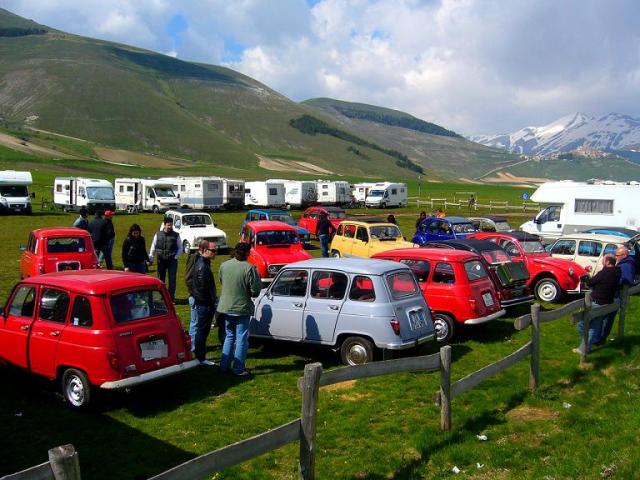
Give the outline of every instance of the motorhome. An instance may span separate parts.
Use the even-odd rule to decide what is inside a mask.
[[[280,208],[285,206],[285,191],[284,184],[279,181],[254,181],[245,183],[245,206],[252,206],[273,207]]]
[[[281,179],[269,179],[268,182],[276,182],[283,183],[285,191],[285,203],[288,208],[305,208],[316,203],[317,197],[317,189],[316,182],[312,181],[301,181]]]
[[[358,183],[351,186],[351,190],[354,200],[360,205],[364,206],[367,195],[370,189],[375,186],[375,183]]]
[[[174,193],[178,196],[180,206],[188,208],[211,210],[221,208],[223,204],[223,179],[219,177],[205,176],[195,176],[193,177],[180,176],[176,177],[164,177],[157,180],[167,182],[173,186]]]
[[[173,189],[172,183],[170,182],[153,179],[127,178],[115,178],[115,194],[116,208],[121,210],[134,211],[151,211],[155,213],[165,212],[167,210],[179,207],[179,200]]]
[[[636,182],[622,183],[606,181],[600,182],[587,182],[560,181],[543,183],[531,196],[532,201],[548,205],[531,220],[521,225],[523,231],[539,235],[548,241],[555,239],[564,234],[571,234],[595,227],[622,227],[638,231],[640,227],[640,185]]]
[[[245,195],[244,191],[245,187],[245,180],[222,178],[223,186],[223,207],[230,210],[237,209],[242,209],[244,205],[244,199]]]
[[[317,180],[318,203],[324,205],[337,205],[341,206],[351,203],[351,190],[348,182],[344,181],[337,181]]]
[[[32,214],[32,209],[31,200],[35,195],[29,192],[28,188],[32,183],[32,177],[30,172],[24,171],[5,170],[0,172],[0,213],[21,213]]]
[[[81,177],[55,177],[54,182],[53,193],[54,205],[67,211],[77,211],[84,207],[92,214],[97,210],[105,211],[108,210],[115,210],[115,201],[113,184],[105,179],[97,179]]]
[[[403,183],[398,183],[385,182],[381,183],[376,183],[369,191],[366,197],[365,204],[366,208],[379,207],[377,208],[396,207],[401,207],[407,205],[407,186]]]

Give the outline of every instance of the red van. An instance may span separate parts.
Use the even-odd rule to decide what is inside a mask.
[[[451,340],[461,324],[472,325],[488,322],[504,315],[506,311],[501,307],[499,298],[492,281],[479,255],[468,251],[434,248],[422,248],[420,249],[397,249],[375,254],[372,258],[392,260],[403,263],[411,268],[418,281],[425,299],[431,310],[436,334],[436,340],[442,344]]]
[[[114,271],[88,270],[52,273],[24,279],[14,287],[4,308],[0,313],[0,360],[60,382],[64,398],[70,407],[79,409],[89,405],[94,387],[106,390],[123,389],[188,370],[198,364],[197,360],[191,360],[190,339],[183,329],[164,284],[158,278],[134,273]]]
[[[30,277],[46,273],[69,270],[98,269],[99,265],[90,234],[85,230],[71,227],[65,228],[57,227],[53,228],[44,228],[35,230],[30,233],[28,243],[24,250],[20,260],[20,270],[21,278]]]
[[[325,206],[313,206],[305,210],[298,222],[298,226],[304,228],[310,232],[310,234],[316,236],[318,219],[320,214],[323,213],[327,214],[328,219],[333,226],[337,229],[340,223],[347,218],[345,211],[341,207]]]

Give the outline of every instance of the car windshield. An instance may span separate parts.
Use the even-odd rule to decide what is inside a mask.
[[[157,187],[154,189],[157,197],[168,197],[172,198],[175,197],[175,194],[171,187]]]
[[[189,226],[202,225],[211,225],[212,221],[210,216],[206,214],[194,214],[192,215],[186,215],[182,217],[182,221],[183,225]]]
[[[114,193],[113,188],[109,187],[87,187],[86,190],[88,198],[94,200],[114,200]]]
[[[494,249],[496,250],[491,250],[481,251],[482,255],[488,263],[492,264],[496,264],[503,263],[511,261],[511,257],[502,249]]]
[[[501,232],[506,232],[511,230],[511,228],[510,224],[506,221],[496,221],[495,223],[496,227],[496,231]]]
[[[86,251],[85,239],[80,237],[58,237],[47,239],[47,253],[81,253]]]
[[[269,246],[270,245],[288,245],[297,244],[299,240],[298,236],[295,232],[287,230],[272,230],[268,231],[257,232],[256,241],[257,245]]]
[[[332,211],[328,212],[328,218],[345,219],[346,217],[346,216],[345,212],[341,212]]]
[[[543,245],[540,241],[521,241],[520,244],[523,250],[527,253],[543,253],[546,251]]]
[[[393,225],[387,226],[374,226],[370,228],[370,235],[372,238],[376,238],[380,240],[394,240],[401,237],[401,233],[398,227]]]
[[[373,197],[381,197],[384,195],[384,191],[380,190],[371,190],[370,192],[369,190],[368,196]]]
[[[7,185],[3,186],[0,186],[0,196],[13,197],[27,197],[28,195],[27,187],[20,185]]]
[[[118,323],[128,322],[161,315],[166,315],[169,310],[162,294],[159,290],[145,290],[143,291],[134,291],[112,296],[111,299],[111,308],[114,319]]]
[[[398,299],[418,294],[419,290],[413,273],[409,272],[397,272],[399,273],[394,273],[387,276],[387,283],[394,299]]]
[[[289,225],[295,226],[296,224],[294,219],[291,215],[283,214],[277,214],[273,215],[273,213],[270,217],[271,220],[284,222],[285,223]]]
[[[459,233],[472,233],[476,231],[472,223],[455,223],[457,224],[452,224],[452,228],[454,232]]]

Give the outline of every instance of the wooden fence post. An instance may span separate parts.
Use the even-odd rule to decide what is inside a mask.
[[[448,344],[440,349],[440,370],[441,374],[440,379],[440,396],[441,418],[441,429],[447,431],[451,430],[451,347]]]
[[[302,389],[301,431],[300,442],[300,478],[304,480],[315,480],[315,456],[316,448],[315,444],[317,413],[317,404],[320,378],[322,374],[322,363],[313,363],[305,365]]]
[[[621,291],[620,300],[619,316],[618,327],[618,331],[617,338],[621,340],[624,336],[625,319],[627,306],[628,306],[630,297],[629,292],[629,285],[624,284]]]
[[[51,468],[55,480],[81,480],[79,457],[73,445],[69,444],[49,449],[48,454]]]
[[[591,291],[586,291],[584,299],[585,306],[582,313],[583,327],[582,341],[581,344],[580,363],[586,363],[589,347],[589,329],[590,321],[589,314],[592,308]]]
[[[540,350],[540,304],[536,303],[531,306],[531,319],[532,323],[531,336],[530,381],[529,386],[532,391],[534,391],[538,388],[539,380]]]

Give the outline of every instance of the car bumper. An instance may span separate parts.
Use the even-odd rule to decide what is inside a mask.
[[[425,343],[429,341],[435,340],[435,331],[433,334],[408,342],[404,342],[400,344],[395,343],[391,344],[376,344],[376,347],[388,350],[401,350],[405,349],[412,348]]]
[[[483,317],[477,317],[479,318],[465,320],[463,323],[466,325],[473,325],[485,323],[496,319],[505,315],[506,311],[505,309],[501,309],[501,310],[490,315]]]
[[[185,372],[199,365],[199,361],[195,359],[183,363],[144,373],[134,377],[129,377],[121,380],[106,382],[100,385],[100,388],[106,390],[116,390],[134,387],[148,382],[157,380],[181,373]]]
[[[500,302],[502,306],[506,308],[527,303],[531,303],[534,299],[534,295],[527,295],[529,296],[525,296],[512,299],[508,300],[501,300]]]

